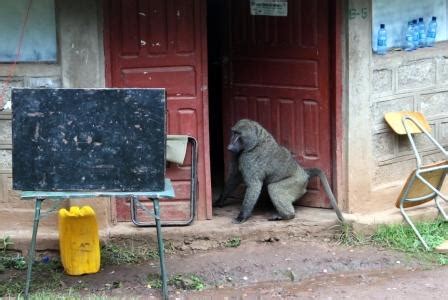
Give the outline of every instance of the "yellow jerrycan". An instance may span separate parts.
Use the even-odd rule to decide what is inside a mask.
[[[60,253],[62,264],[67,274],[72,275],[78,275],[94,273],[98,272],[100,268],[100,248],[98,231],[98,227],[94,210],[89,206],[84,206],[81,208],[77,206],[71,206],[70,210],[62,209],[59,210],[59,239]]]

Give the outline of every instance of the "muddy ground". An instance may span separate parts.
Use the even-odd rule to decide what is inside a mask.
[[[356,247],[341,246],[333,241],[312,239],[299,241],[273,240],[265,242],[243,241],[239,247],[187,253],[180,251],[167,255],[167,267],[170,276],[181,275],[185,278],[193,274],[201,278],[206,287],[203,291],[187,291],[170,287],[170,299],[397,299],[444,299],[448,290],[448,268],[434,266],[401,253],[368,246]],[[85,295],[90,294],[131,299],[160,299],[159,289],[149,288],[148,276],[158,274],[158,258],[147,262],[135,265],[106,266],[97,274],[74,277],[63,275],[60,280],[61,291],[74,287]]]

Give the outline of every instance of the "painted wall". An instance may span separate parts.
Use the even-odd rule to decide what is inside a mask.
[[[58,60],[54,63],[19,63],[16,68],[14,76],[10,85],[12,87],[105,87],[104,68],[104,58],[102,44],[102,7],[99,0],[57,0],[56,5],[57,35],[58,45]],[[33,204],[27,201],[20,200],[17,192],[11,190],[12,185],[11,138],[11,113],[3,111],[0,115],[0,229],[2,236],[10,235],[20,249],[20,241],[29,239],[31,235]],[[87,202],[86,200],[66,201],[61,204],[66,206],[79,204],[83,205],[88,203],[93,206],[98,216],[100,227],[106,231],[114,218],[111,209],[110,201],[104,198]],[[48,236],[50,241],[56,242],[57,214],[53,213],[47,218],[43,219],[39,231],[39,236]],[[10,64],[0,64],[0,84],[3,92],[4,84],[10,71]],[[10,87],[8,86],[5,91],[6,97],[4,101],[8,100]],[[46,208],[51,207],[50,203],[44,203]],[[45,245],[50,248],[56,245]]]
[[[343,42],[344,97],[343,118],[345,133],[342,173],[338,185],[343,186],[338,195],[349,213],[365,213],[393,208],[393,204],[403,181],[415,164],[407,141],[394,136],[382,118],[384,111],[413,109],[423,111],[430,120],[437,138],[448,145],[448,77],[448,42],[438,43],[435,48],[428,48],[409,53],[397,52],[381,57],[373,54],[371,42],[372,6],[371,0],[348,0],[345,9],[345,22]],[[58,0],[56,7],[57,32],[59,51],[57,63],[18,64],[11,85],[22,87],[48,86],[53,87],[105,87],[101,5],[99,0]],[[21,236],[28,240],[30,235],[33,205],[20,200],[16,192],[11,191],[11,117],[9,112],[0,112],[0,221],[0,230],[3,235]],[[107,232],[114,220],[114,213],[108,199],[91,202],[99,215],[100,227]],[[55,234],[56,215],[44,220],[40,230],[49,229],[50,234]],[[0,82],[6,80],[10,65],[0,64]],[[425,148],[425,159],[436,159],[432,148]],[[87,203],[84,199],[63,204]]]
[[[381,57],[372,53],[371,36],[371,11],[372,4],[370,0],[356,1],[349,1],[348,28],[348,78],[348,111],[347,115],[348,129],[348,195],[350,212],[361,213],[392,209],[404,181],[415,165],[415,160],[407,138],[395,135],[385,122],[383,118],[384,113],[389,111],[412,110],[423,112],[428,119],[433,129],[433,133],[437,140],[448,146],[448,60],[445,55],[448,51],[448,42],[440,42],[433,48],[425,48],[410,52],[393,52]],[[435,148],[422,138],[418,143],[422,148],[425,161],[437,161],[441,157],[435,154]],[[367,10],[366,18],[356,14],[350,14],[351,10],[356,11]]]

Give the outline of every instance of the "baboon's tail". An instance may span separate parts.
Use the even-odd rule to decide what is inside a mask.
[[[333,193],[330,187],[329,183],[325,174],[321,169],[315,168],[310,168],[305,170],[310,177],[314,177],[317,176],[319,177],[322,184],[326,193],[330,200],[330,202],[333,208],[336,213],[338,218],[341,222],[345,222],[341,212],[340,211]]]

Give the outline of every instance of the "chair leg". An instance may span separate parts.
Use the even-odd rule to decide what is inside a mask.
[[[406,213],[403,206],[403,202],[401,202],[400,205],[400,210],[404,218],[411,227],[423,245],[427,251],[431,251],[429,247],[413,223],[409,217]]]
[[[436,197],[435,202],[437,207],[442,216],[444,217],[445,221],[448,221],[448,217],[444,210],[441,206],[439,202],[439,199],[437,198]]]

